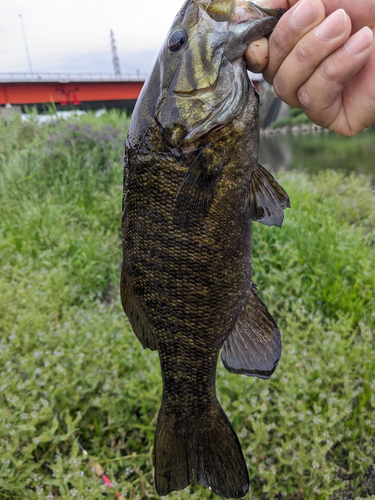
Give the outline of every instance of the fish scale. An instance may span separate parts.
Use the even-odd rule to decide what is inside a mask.
[[[144,347],[158,350],[163,382],[162,402],[157,423],[154,451],[156,489],[161,496],[197,482],[223,496],[240,498],[249,488],[248,473],[238,439],[216,396],[215,383],[217,361],[221,348],[223,363],[229,371],[268,378],[275,369],[281,352],[280,333],[252,284],[251,250],[252,220],[279,225],[283,210],[288,204],[287,194],[257,162],[259,134],[257,93],[249,84],[243,56],[248,42],[272,30],[276,22],[276,13],[259,11],[248,3],[249,17],[245,26],[241,3],[241,24],[221,21],[225,14],[236,17],[236,7],[223,8],[223,4],[234,0],[214,0],[208,5],[188,0],[177,16],[170,33],[172,51],[166,42],[138,100],[132,119],[125,150],[123,220],[122,231],[124,257],[121,280],[122,303],[134,331]],[[231,77],[236,79],[232,87],[227,88]],[[233,45],[233,36],[238,37],[238,47]]]

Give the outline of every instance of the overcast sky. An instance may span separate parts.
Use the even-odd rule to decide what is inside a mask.
[[[152,67],[158,51],[177,12],[182,4],[182,0],[39,0],[0,0],[0,72],[28,72],[29,68],[19,15],[22,13],[32,65],[34,72],[90,72],[113,73],[113,68],[110,44],[110,29],[114,30],[122,73],[148,72]]]

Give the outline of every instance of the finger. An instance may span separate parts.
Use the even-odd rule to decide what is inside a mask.
[[[328,17],[319,25],[302,38],[283,62],[273,81],[274,88],[277,95],[288,104],[294,107],[300,107],[297,91],[311,76],[324,59],[344,44],[349,37],[351,32],[351,24],[350,19],[343,9],[339,9]]]
[[[247,49],[245,55],[248,69],[255,73],[259,73],[264,70],[268,63],[268,40],[264,37],[250,44]]]
[[[266,4],[267,5],[260,5],[261,7],[270,8],[279,8],[287,10],[288,9],[292,6],[290,1],[286,0],[268,0]],[[294,4],[295,3],[299,0],[294,0]],[[259,5],[258,1],[257,4]]]
[[[350,38],[345,45],[324,60],[311,77],[298,91],[299,100],[305,112],[313,122],[336,131],[345,135],[353,135],[363,129],[369,112],[374,115],[375,111],[373,105],[369,111],[369,102],[362,96],[350,96],[350,92],[343,97],[344,88],[360,70],[371,56],[373,49],[373,33],[369,28],[365,27]],[[353,106],[352,102],[356,102],[356,106]],[[351,115],[347,114],[350,109]]]
[[[343,8],[351,18],[354,33],[365,26],[369,26],[371,29],[375,27],[374,3],[373,0],[362,0],[358,6],[356,4],[353,0],[323,0],[325,11],[327,16],[338,9]],[[268,6],[272,8],[278,8],[289,9],[295,5],[298,0],[267,0]]]
[[[375,19],[374,0],[358,0],[354,3],[353,0],[323,0],[327,14],[331,14],[335,10],[342,8],[346,11],[351,18],[352,21],[353,33],[357,32],[360,29],[365,26],[374,27],[375,25]]]
[[[351,127],[351,133],[352,135],[359,132],[365,128],[370,127],[375,125],[375,88],[374,84],[375,66],[375,34],[373,30],[372,52],[365,64],[355,76],[345,90],[344,96],[348,93],[349,98],[345,98],[346,111],[348,116],[357,116],[361,121],[362,128],[355,130],[354,123]]]
[[[325,12],[323,4],[321,0],[300,0],[297,5],[283,15],[277,25],[269,40],[269,62],[264,74],[266,80],[271,84],[276,73],[285,59],[290,53],[301,38],[324,20],[325,16]]]

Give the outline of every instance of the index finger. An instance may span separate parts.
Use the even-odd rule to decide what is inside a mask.
[[[269,0],[265,3],[267,3],[267,7],[274,9],[279,8],[287,10],[293,6],[299,0],[290,0],[292,1],[284,0]]]
[[[322,0],[326,11],[326,16],[341,8],[345,10],[350,17],[352,22],[353,34],[362,28],[362,27],[367,26],[371,28],[375,28],[375,15],[374,0],[361,0],[359,7],[351,0]],[[268,7],[273,8],[282,8],[287,10],[293,7],[300,0],[264,0]]]
[[[267,81],[271,83],[275,75],[286,58],[292,51],[301,38],[302,38],[325,19],[325,12],[323,4],[321,0],[301,0],[298,4],[285,14],[281,18],[269,40],[269,63],[265,71],[264,76]]]

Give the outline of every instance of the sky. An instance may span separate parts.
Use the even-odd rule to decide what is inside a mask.
[[[0,73],[29,72],[29,68],[23,35],[20,14],[24,24],[32,66],[34,73],[52,72],[69,73],[113,73],[113,67],[110,43],[110,29],[114,31],[122,74],[146,73],[152,68],[154,61],[175,16],[182,4],[182,0],[0,0]]]

